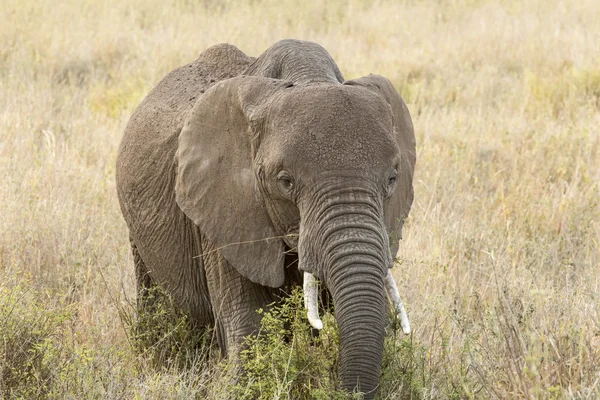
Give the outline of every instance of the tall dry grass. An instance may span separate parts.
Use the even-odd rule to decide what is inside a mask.
[[[116,200],[114,173],[116,150],[125,124],[135,105],[166,72],[191,60],[211,44],[229,42],[255,57],[280,38],[315,40],[329,51],[347,79],[375,72],[390,78],[407,102],[414,120],[418,149],[414,204],[405,232],[395,273],[415,331],[409,341],[397,340],[411,349],[411,396],[427,398],[592,398],[600,396],[600,138],[600,3],[596,0],[564,1],[556,0],[348,1],[261,1],[175,0],[170,2],[133,0],[43,2],[28,0],[2,0],[0,8],[0,306],[0,397],[22,393],[9,384],[14,353],[39,354],[39,359],[28,367],[33,378],[23,393],[35,396],[125,398],[178,398],[196,395],[220,396],[209,385],[212,369],[154,370],[131,347],[118,311],[133,301],[133,271],[126,231]],[[39,335],[21,343],[9,340],[11,332],[21,339],[28,326],[39,326]],[[78,366],[78,373],[53,365],[54,360]],[[407,392],[398,389],[390,398]]]

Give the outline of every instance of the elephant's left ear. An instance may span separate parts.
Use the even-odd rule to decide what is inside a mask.
[[[379,95],[390,105],[393,116],[393,133],[401,153],[401,159],[398,171],[398,183],[395,192],[384,204],[384,215],[386,227],[390,238],[390,245],[393,257],[398,250],[399,241],[402,237],[402,229],[404,221],[408,215],[414,198],[413,183],[413,176],[416,159],[415,140],[413,124],[406,104],[388,79],[378,75],[371,74],[365,77],[344,82],[347,85],[356,85],[366,87]]]

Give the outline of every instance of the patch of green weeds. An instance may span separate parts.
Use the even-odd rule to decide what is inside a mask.
[[[49,305],[41,300],[33,290],[27,290],[20,286],[9,288],[0,287],[0,361],[0,398],[38,398],[47,396],[51,390],[58,371],[62,368],[61,356],[63,352],[62,340],[64,324],[73,316],[73,308],[65,305]]]
[[[399,327],[392,322],[390,328],[390,332],[386,337],[384,345],[384,350],[378,398],[385,399],[397,398],[418,399],[423,397],[424,389],[428,384],[429,377],[427,373],[426,356],[427,353],[425,348],[413,342],[412,337],[406,338]]]
[[[206,360],[211,350],[213,341],[213,330],[202,327],[194,327],[190,322],[187,316],[178,309],[171,296],[162,288],[155,286],[147,291],[144,300],[145,307],[139,307],[137,317],[134,317],[133,313],[123,309],[120,310],[121,317],[125,324],[132,346],[149,359],[154,368],[186,368],[197,364],[198,360]]]
[[[315,335],[307,320],[301,290],[297,288],[292,293],[290,297],[266,310],[262,310],[261,334],[247,338],[247,349],[241,352],[241,364],[245,374],[241,375],[232,393],[232,397],[243,399],[333,399],[362,398],[360,393],[349,393],[337,387],[338,378],[337,373],[339,356],[340,336],[334,316],[326,311],[323,316],[324,328]],[[431,368],[428,362],[428,351],[425,347],[413,342],[412,336],[406,336],[402,333],[399,322],[392,318],[385,341],[380,383],[376,399],[391,399],[400,398],[417,399],[424,398],[432,379]]]
[[[259,311],[263,314],[260,334],[247,339],[247,349],[241,352],[241,363],[245,372],[234,389],[235,397],[242,399],[270,398],[289,399],[346,399],[350,394],[336,388],[339,345],[339,332],[333,316],[329,312],[323,316],[324,328],[315,335],[307,320],[301,290],[297,287],[288,298],[266,310]]]

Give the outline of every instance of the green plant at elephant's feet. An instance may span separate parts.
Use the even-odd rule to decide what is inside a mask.
[[[0,398],[40,398],[49,397],[56,383],[65,364],[64,333],[66,323],[73,317],[74,308],[61,302],[54,303],[40,301],[35,291],[21,286],[10,288],[0,287]]]
[[[247,349],[241,352],[241,362],[245,372],[234,389],[235,397],[244,399],[267,398],[298,399],[348,399],[348,392],[336,389],[339,342],[339,331],[332,314],[327,313],[323,316],[324,328],[316,336],[307,321],[302,292],[297,287],[288,298],[266,310],[262,310],[261,333],[257,336],[248,337],[246,341]]]
[[[120,309],[121,318],[126,325],[132,346],[139,352],[147,356],[155,368],[167,368],[172,366],[182,368],[187,368],[198,363],[198,361],[207,359],[212,349],[212,330],[206,327],[195,327],[190,324],[188,317],[177,309],[172,298],[165,290],[158,286],[154,286],[147,291],[145,301],[153,306],[139,310],[136,317],[132,311]]]
[[[379,390],[378,391],[378,398],[385,399],[398,398],[419,399],[424,397],[425,390],[431,377],[426,364],[427,360],[427,350],[425,347],[413,342],[412,336],[407,339],[402,333],[399,323],[392,319],[385,341]]]

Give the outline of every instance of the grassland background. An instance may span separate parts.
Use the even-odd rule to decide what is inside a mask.
[[[418,150],[414,203],[399,254],[399,265],[394,271],[414,329],[411,339],[398,338],[419,353],[411,368],[420,378],[410,381],[412,397],[541,398],[600,397],[600,2],[593,0],[488,1],[484,0],[326,1],[257,0],[252,2],[172,0],[64,1],[0,0],[0,356],[0,396],[17,396],[20,385],[28,384],[32,395],[79,398],[179,398],[208,393],[216,397],[214,372],[153,368],[130,346],[119,311],[134,302],[134,278],[126,231],[116,199],[114,171],[116,152],[122,131],[135,105],[168,71],[190,61],[210,45],[227,41],[255,57],[280,38],[296,38],[317,41],[331,53],[347,80],[373,72],[389,77],[407,102],[414,121]],[[20,360],[23,352],[40,358]]]

